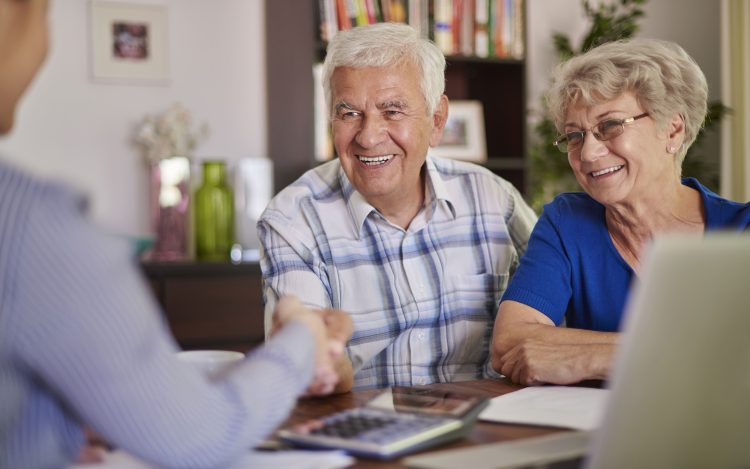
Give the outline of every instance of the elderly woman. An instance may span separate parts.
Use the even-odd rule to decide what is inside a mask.
[[[681,165],[689,146],[693,143],[706,115],[707,85],[704,75],[688,54],[675,43],[655,40],[634,40],[604,44],[559,66],[547,100],[561,136],[553,143],[564,153],[584,193],[563,193],[547,205],[530,238],[528,249],[501,302],[493,334],[493,369],[522,384],[556,383],[563,384],[608,377],[629,285],[638,274],[646,249],[654,236],[667,232],[700,233],[718,229],[743,230],[750,226],[750,205],[722,199],[692,178],[681,178]]]

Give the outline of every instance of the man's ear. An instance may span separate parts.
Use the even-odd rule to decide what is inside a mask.
[[[435,147],[440,143],[445,125],[447,121],[449,109],[448,99],[446,95],[442,94],[433,115],[433,126],[429,143],[431,147]]]

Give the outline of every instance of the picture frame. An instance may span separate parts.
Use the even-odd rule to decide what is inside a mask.
[[[136,83],[167,84],[169,77],[168,55],[167,8],[163,5],[113,2],[102,0],[90,0],[91,72],[94,81]]]
[[[449,101],[449,113],[440,144],[431,149],[431,155],[481,163],[487,160],[486,142],[482,101],[470,100]]]

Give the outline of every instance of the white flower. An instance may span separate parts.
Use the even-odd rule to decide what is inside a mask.
[[[190,157],[198,144],[208,136],[209,131],[208,126],[204,123],[196,129],[192,129],[192,119],[190,113],[177,102],[169,109],[161,115],[155,117],[147,114],[136,129],[133,141],[143,152],[147,162],[152,165],[157,163],[162,159],[177,156],[183,156]]]

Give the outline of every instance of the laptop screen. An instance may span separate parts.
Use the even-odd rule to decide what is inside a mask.
[[[625,317],[623,342],[618,349],[610,385],[612,391],[601,428],[594,435],[588,468],[645,467],[750,467],[750,296],[750,235],[718,233],[699,237],[665,237],[654,241],[640,279],[629,299]]]

